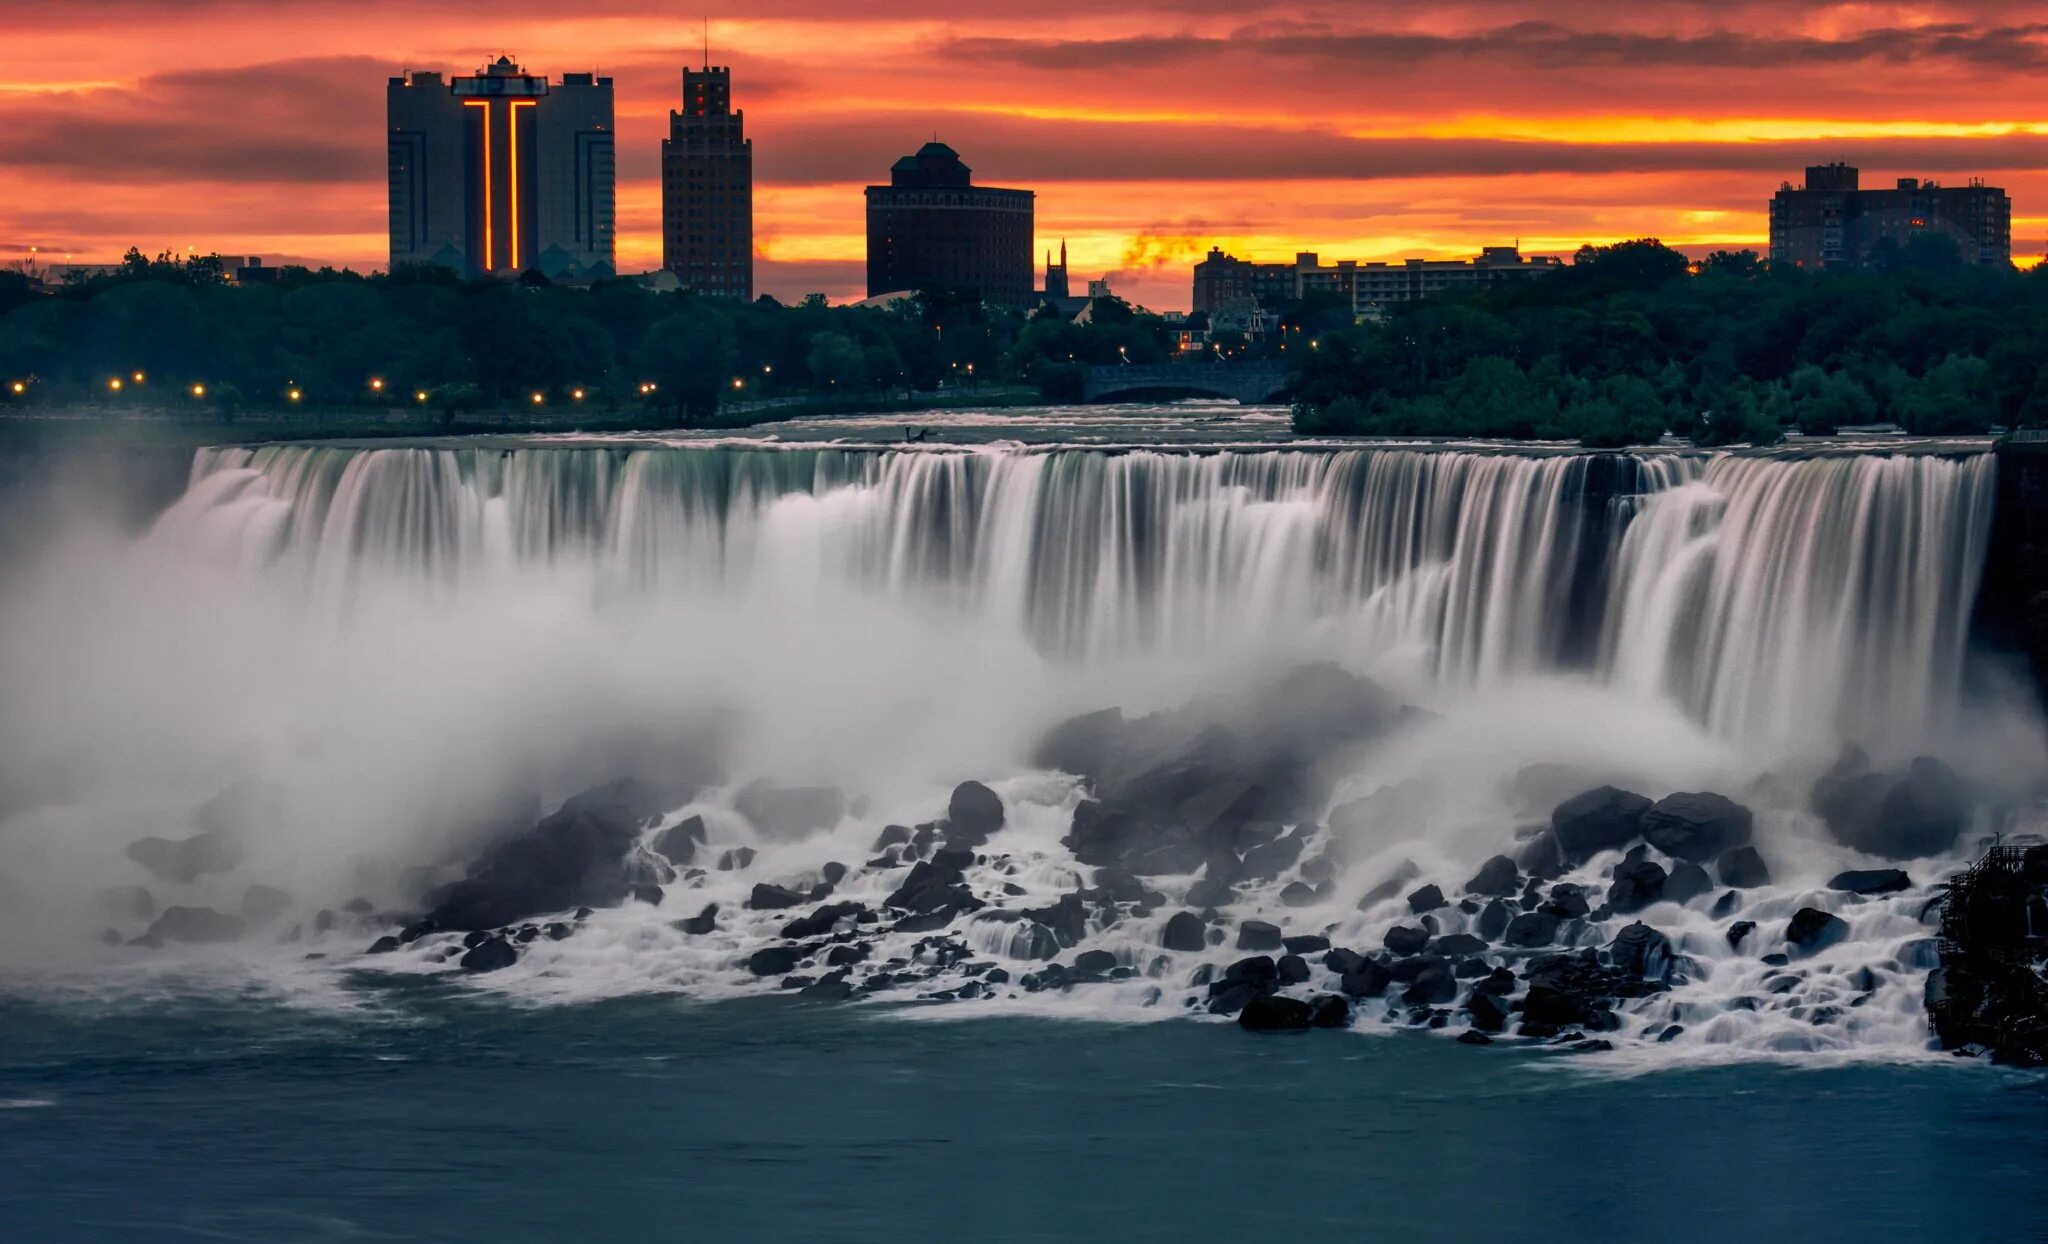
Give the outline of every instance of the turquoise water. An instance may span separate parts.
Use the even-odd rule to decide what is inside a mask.
[[[2016,1240],[2048,1237],[2048,1081],[1974,1066],[1729,1067],[1615,1076],[1587,1056],[1467,1048],[1417,1034],[1256,1036],[1211,1023],[1124,1025],[1025,1019],[924,1023],[885,1010],[811,1007],[775,999],[715,1004],[643,999],[536,1011],[456,996],[432,984],[389,995],[364,1013],[292,1010],[259,1000],[0,1005],[0,1239],[31,1241],[538,1240],[1005,1241],[1303,1238],[1667,1240]]]

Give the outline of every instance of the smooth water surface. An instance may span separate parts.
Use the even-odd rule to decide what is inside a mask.
[[[1975,1065],[1733,1066],[1620,1077],[1584,1056],[1464,1046],[1420,1034],[1256,1036],[1222,1024],[1102,1024],[1030,1019],[912,1023],[903,1011],[645,999],[537,1010],[455,998],[432,986],[351,1016],[227,1002],[7,1004],[0,1021],[0,1236],[21,1241],[232,1240],[1204,1240],[1276,1234],[1297,1238],[1672,1240],[2032,1240],[2048,1232],[2048,1084]]]

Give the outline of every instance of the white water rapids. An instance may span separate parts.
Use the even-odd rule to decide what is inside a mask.
[[[758,848],[751,870],[709,873],[652,906],[599,912],[576,938],[536,946],[488,985],[525,997],[570,999],[657,988],[708,994],[759,989],[736,968],[784,914],[693,941],[670,927],[711,900],[734,913],[752,883],[865,860],[880,825],[933,820],[955,781],[988,780],[1011,807],[1010,825],[989,848],[1033,863],[1007,879],[1040,904],[1086,880],[1059,843],[1080,793],[1073,778],[1028,769],[1032,741],[1062,716],[1114,704],[1135,713],[1256,685],[1305,660],[1335,660],[1427,710],[1372,754],[1338,798],[1399,789],[1407,812],[1357,845],[1337,899],[1283,913],[1288,926],[1368,949],[1405,906],[1358,911],[1357,898],[1405,861],[1449,892],[1543,813],[1514,778],[1539,763],[1643,791],[1718,790],[1750,804],[1779,885],[1747,897],[1741,915],[1767,925],[1808,904],[1838,910],[1854,933],[1788,1000],[1769,991],[1763,944],[1732,952],[1705,899],[1647,914],[1703,966],[1695,982],[1645,1006],[1644,1032],[1682,1015],[1687,1032],[1658,1052],[1909,1051],[1923,1048],[1919,907],[1945,862],[1913,864],[1913,892],[1861,903],[1821,888],[1831,873],[1866,862],[1826,839],[1804,802],[1810,777],[1853,741],[1883,761],[1936,753],[2003,799],[2027,798],[2042,755],[2038,724],[1967,676],[1968,626],[1989,527],[1994,461],[1978,449],[1612,455],[1449,448],[1266,448],[1195,452],[1002,446],[910,450],[626,444],[607,445],[272,446],[201,451],[185,494],[143,537],[117,549],[58,547],[9,602],[0,677],[12,703],[0,776],[0,961],[18,969],[59,960],[110,973],[186,954],[95,947],[101,888],[153,883],[120,853],[136,836],[188,834],[190,809],[234,780],[259,776],[282,792],[278,823],[236,872],[160,898],[230,907],[250,880],[281,886],[306,913],[354,894],[402,908],[423,869],[467,858],[509,788],[552,804],[620,764],[657,762],[708,720],[731,735],[730,783],[670,815],[704,814],[716,845]],[[731,791],[761,775],[844,786],[853,804],[839,827],[796,841],[765,841],[731,807]],[[1172,1014],[1193,956],[1163,975],[1006,1000],[1068,1014]],[[314,975],[352,958],[367,938],[352,928],[283,949],[245,944],[225,955]],[[1085,942],[1146,967],[1168,909]],[[1856,1009],[1820,1000],[1864,968],[1879,976]],[[878,901],[896,882],[856,873],[835,897]],[[1271,894],[1252,894],[1238,915],[1280,912]]]

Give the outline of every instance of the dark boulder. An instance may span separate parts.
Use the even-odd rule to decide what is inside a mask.
[[[1321,900],[1321,896],[1316,889],[1301,881],[1295,881],[1287,884],[1282,890],[1279,896],[1282,904],[1291,907],[1302,907],[1312,905]]]
[[[1771,874],[1765,862],[1753,846],[1738,846],[1723,853],[1716,859],[1715,868],[1721,884],[1737,889],[1750,889],[1768,886],[1771,882]]]
[[[1903,773],[1865,772],[1860,757],[1852,755],[1817,783],[1813,793],[1815,807],[1836,840],[1867,854],[1888,859],[1911,859],[1948,854],[1969,825],[1973,807],[1961,779],[1943,762],[1926,756],[1914,759]]]
[[[1631,996],[1640,989],[1652,988],[1632,979],[1625,973],[1600,965],[1590,949],[1579,953],[1543,955],[1530,965],[1529,988],[1523,999],[1522,1012],[1524,1024],[1556,1027],[1573,1026],[1606,1027],[1611,1005],[1610,999],[1618,995]]]
[[[1240,923],[1235,948],[1249,950],[1259,950],[1280,949],[1283,944],[1282,930],[1277,926],[1260,920],[1247,920]]]
[[[921,914],[952,915],[981,908],[984,904],[972,894],[964,880],[964,870],[974,862],[971,852],[948,850],[936,851],[931,859],[918,861],[900,887],[885,900],[886,907]]]
[[[1607,948],[1608,958],[1614,967],[1637,978],[1670,983],[1677,971],[1677,956],[1670,940],[1665,934],[1641,922],[1635,922],[1621,930]]]
[[[1343,948],[1332,948],[1324,956],[1322,962],[1325,968],[1340,975],[1353,970],[1359,965],[1367,961],[1364,957],[1351,950]]]
[[[1586,895],[1585,887],[1570,883],[1557,883],[1551,887],[1547,900],[1537,909],[1558,916],[1562,921],[1586,917],[1590,914],[1591,907]]]
[[[1552,828],[1544,827],[1523,842],[1514,859],[1515,864],[1533,880],[1551,880],[1565,874],[1573,864],[1567,859],[1557,834]]]
[[[1447,964],[1437,963],[1429,966],[1417,975],[1402,994],[1402,1001],[1409,1006],[1438,1006],[1447,1004],[1455,1000],[1459,992],[1457,981]]]
[[[1098,976],[1107,973],[1118,966],[1117,957],[1111,952],[1099,949],[1083,951],[1074,959],[1073,971],[1078,975]]]
[[[1181,952],[1200,952],[1206,948],[1206,924],[1199,915],[1191,911],[1182,911],[1169,918],[1163,929],[1161,944],[1166,949]]]
[[[1504,935],[1512,915],[1506,903],[1497,898],[1487,904],[1480,914],[1476,925],[1479,936],[1490,941],[1500,940]]]
[[[1391,975],[1387,968],[1375,960],[1362,959],[1340,975],[1340,989],[1346,996],[1354,998],[1377,998],[1384,994],[1392,980]]]
[[[756,883],[745,906],[754,910],[782,910],[802,905],[806,900],[806,895],[779,885],[764,883]]]
[[[1675,793],[1654,804],[1642,817],[1642,836],[1655,848],[1676,859],[1696,863],[1708,862],[1727,850],[1749,843],[1753,832],[1753,817],[1751,811],[1720,794],[1702,793]]]
[[[1638,859],[1626,861],[1616,867],[1613,881],[1607,896],[1608,906],[1618,913],[1625,914],[1636,912],[1662,898],[1668,878],[1664,868],[1650,860]]]
[[[722,852],[716,864],[717,871],[737,871],[747,869],[756,857],[756,850],[751,847],[743,846]]]
[[[1311,1005],[1298,999],[1277,995],[1262,995],[1251,998],[1239,1013],[1238,1022],[1241,1027],[1254,1031],[1282,1031],[1305,1030],[1311,1026],[1313,1015]]]
[[[1310,1026],[1317,1028],[1346,1028],[1351,1022],[1351,1006],[1343,996],[1335,994],[1320,994],[1310,1001]]]
[[[219,912],[209,907],[172,906],[165,909],[149,927],[144,936],[162,942],[178,942],[190,944],[205,944],[229,942],[239,939],[247,930],[247,922],[240,917]]]
[[[1005,825],[1005,810],[1001,798],[981,782],[967,781],[959,784],[952,793],[948,806],[946,838],[949,845],[956,847],[977,847]]]
[[[1740,920],[1731,925],[1726,935],[1730,947],[1739,949],[1742,943],[1757,927],[1755,922],[1751,920]]]
[[[707,905],[698,916],[687,918],[676,922],[676,927],[686,934],[701,935],[713,932],[716,926],[716,917],[719,906],[714,902]]]
[[[1576,866],[1602,852],[1626,846],[1641,834],[1644,816],[1653,805],[1646,797],[1609,786],[1603,786],[1585,792],[1558,805],[1552,813],[1552,828],[1565,864]]]
[[[1420,953],[1428,943],[1431,935],[1424,929],[1398,925],[1387,930],[1383,937],[1383,943],[1389,952],[1397,956],[1406,957]]]
[[[1246,852],[1242,860],[1242,870],[1245,877],[1262,880],[1269,880],[1296,864],[1305,846],[1305,835],[1297,830],[1256,846]]]
[[[1473,1028],[1482,1032],[1495,1033],[1503,1031],[1511,1018],[1506,1001],[1493,993],[1475,990],[1467,1001],[1467,1007]]]
[[[1289,935],[1283,939],[1283,946],[1289,954],[1307,954],[1329,950],[1331,945],[1327,937],[1317,934]]]
[[[1447,905],[1444,895],[1438,886],[1431,884],[1422,887],[1411,893],[1407,900],[1411,913],[1419,915],[1439,910]]]
[[[1785,936],[1788,942],[1802,955],[1816,954],[1842,942],[1848,936],[1849,928],[1845,921],[1829,913],[1809,907],[1800,909],[1788,924]]]
[[[459,966],[464,972],[481,973],[495,971],[512,966],[518,959],[517,949],[503,937],[491,937],[470,948],[460,959]]]
[[[838,824],[845,814],[846,802],[842,791],[833,786],[785,787],[763,777],[747,785],[734,798],[733,807],[765,837],[789,839],[828,829]]]
[[[1830,889],[1862,895],[1879,895],[1904,891],[1911,887],[1910,879],[1903,870],[1896,869],[1847,870],[1834,876],[1828,883]]]
[[[1705,868],[1697,863],[1686,862],[1675,865],[1666,881],[1662,895],[1663,900],[1683,905],[1712,891],[1713,883]]]
[[[1514,861],[1505,855],[1497,855],[1487,860],[1465,887],[1466,893],[1504,898],[1513,896],[1519,888],[1519,875]]]
[[[1276,965],[1282,984],[1299,984],[1307,982],[1310,978],[1310,970],[1306,962],[1300,955],[1286,954],[1279,959]]]
[[[1486,950],[1488,944],[1486,940],[1472,934],[1464,933],[1454,933],[1438,937],[1430,948],[1433,953],[1448,957],[1470,956],[1479,954]]]
[[[1508,922],[1502,938],[1508,945],[1526,948],[1548,946],[1555,942],[1560,920],[1555,914],[1542,911],[1520,913]]]
[[[859,902],[848,901],[822,905],[809,914],[791,921],[780,930],[780,936],[786,939],[798,940],[827,935],[843,920],[858,920],[871,916],[869,910]]]
[[[912,839],[912,832],[909,827],[897,823],[885,826],[870,849],[875,852],[881,852],[893,846],[898,846],[910,843]]]
[[[687,865],[694,860],[696,848],[707,841],[706,825],[701,815],[692,815],[656,835],[651,845],[654,851],[676,866]]]
[[[770,946],[756,951],[748,958],[747,965],[750,973],[757,977],[783,976],[789,974],[803,958],[797,948],[786,946]]]
[[[576,795],[529,829],[493,845],[427,915],[439,928],[453,930],[490,929],[518,923],[542,914],[584,906],[609,906],[624,902],[637,880],[626,861],[641,832],[679,798],[676,791],[631,779],[624,779]]]

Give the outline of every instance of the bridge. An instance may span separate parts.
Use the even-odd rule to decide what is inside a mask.
[[[1243,404],[1266,404],[1284,400],[1287,378],[1286,366],[1278,363],[1225,363],[1221,362],[1150,365],[1122,364],[1089,368],[1082,397],[1087,404],[1201,397],[1234,399]]]

